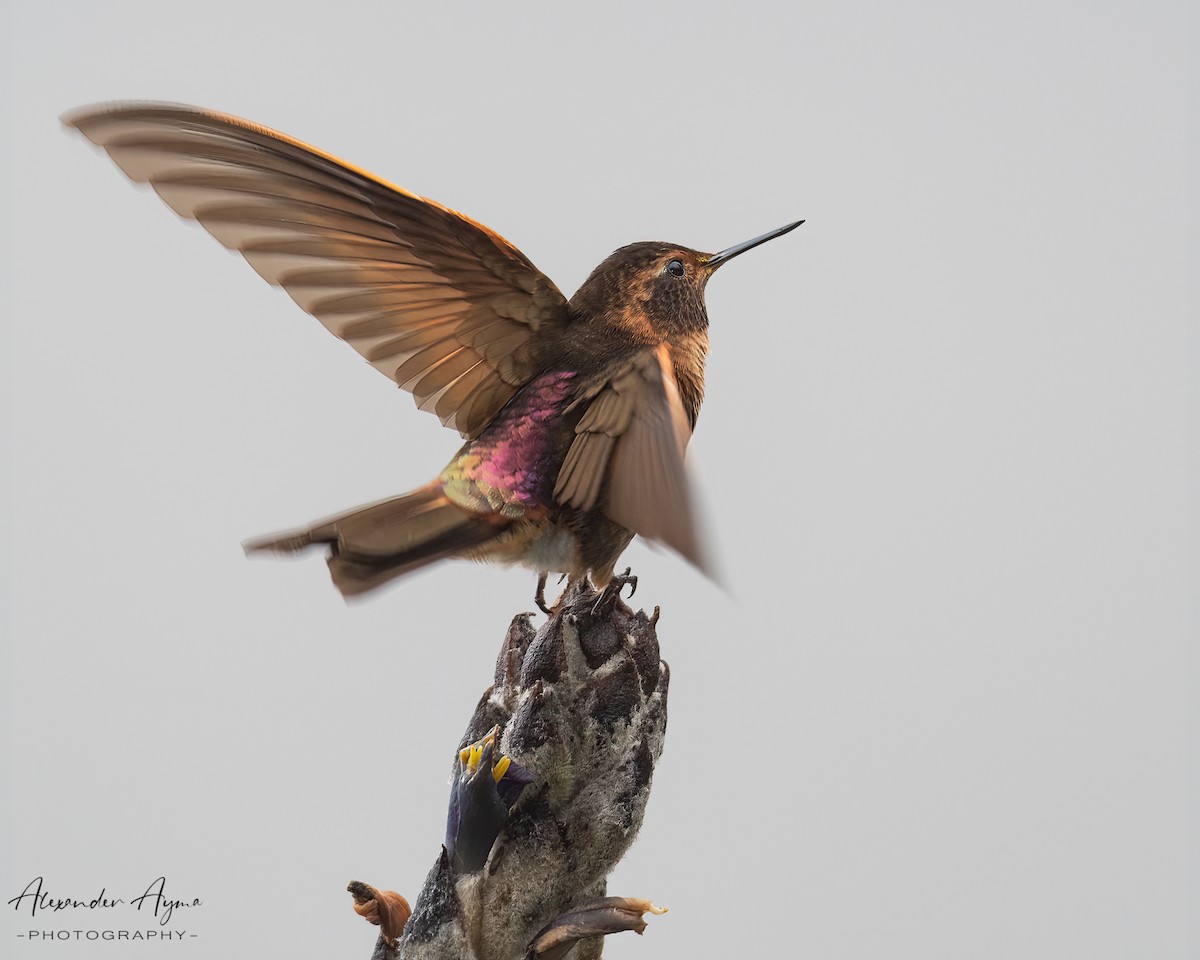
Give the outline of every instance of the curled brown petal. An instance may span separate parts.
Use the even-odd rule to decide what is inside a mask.
[[[381,926],[381,933],[391,946],[395,946],[412,912],[409,904],[403,896],[393,891],[379,890],[367,884],[357,881],[352,881],[347,888],[354,898],[353,909],[361,916],[372,924]]]
[[[528,947],[526,957],[535,960],[561,960],[577,941],[586,937],[601,936],[631,929],[640,935],[646,927],[643,913],[664,914],[667,908],[658,907],[648,900],[640,898],[608,897],[579,904],[557,918],[539,932]]]

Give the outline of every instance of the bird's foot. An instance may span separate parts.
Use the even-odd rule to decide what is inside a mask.
[[[639,578],[631,573],[631,568],[627,567],[624,572],[613,576],[601,591],[593,607],[593,614],[597,614],[607,606],[610,606],[620,599],[623,588],[628,585],[630,589],[629,597],[632,598],[636,592]]]

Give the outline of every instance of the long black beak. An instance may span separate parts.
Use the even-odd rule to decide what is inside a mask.
[[[714,270],[721,265],[737,256],[766,242],[790,232],[806,221],[802,220],[784,226],[716,253],[705,262],[705,267],[710,271]]]

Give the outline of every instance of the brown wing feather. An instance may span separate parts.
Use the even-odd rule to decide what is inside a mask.
[[[489,229],[437,203],[408,192],[295,139],[235,117],[181,105],[136,103],[86,108],[62,118],[104,149],[132,180],[149,183],[180,216],[197,220],[226,247],[239,251],[263,278],[284,288],[295,301],[387,375],[412,392],[420,408],[430,410],[467,437],[475,437],[517,390],[553,361],[554,341],[568,318],[565,297],[516,248]]]
[[[691,434],[688,418],[678,393],[668,348],[664,345],[638,355],[632,363],[600,388],[579,423],[556,484],[555,497],[558,503],[586,510],[596,506],[608,482],[604,512],[616,522],[642,536],[667,544],[701,569],[707,569],[683,456]]]

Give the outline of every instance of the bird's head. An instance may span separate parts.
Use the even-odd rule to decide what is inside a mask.
[[[805,221],[799,221],[714,254],[661,242],[639,242],[618,249],[596,267],[571,300],[571,309],[578,315],[604,318],[654,342],[670,336],[706,330],[708,323],[704,300],[704,290],[709,277],[722,265],[743,252],[790,231]]]

